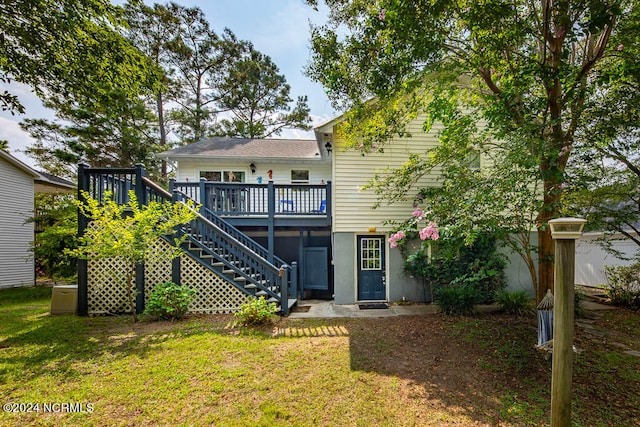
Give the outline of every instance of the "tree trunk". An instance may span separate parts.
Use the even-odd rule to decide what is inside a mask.
[[[546,294],[547,290],[554,292],[554,245],[548,225],[538,228],[538,285],[536,291],[536,300],[538,304]]]
[[[543,180],[543,187],[544,191],[543,204],[537,218],[538,236],[538,285],[536,291],[536,299],[539,303],[546,294],[547,290],[554,292],[554,242],[553,242],[548,221],[557,217],[559,213],[560,197],[559,183],[557,181],[558,174],[549,173],[550,168],[543,166],[543,171],[547,172],[549,178]]]
[[[156,101],[157,105],[158,123],[159,121],[160,138],[159,145],[165,149],[166,145],[166,131],[164,115],[164,103],[162,91],[161,90],[158,94]],[[167,179],[167,163],[164,158],[161,162],[161,174],[162,182],[165,183]]]

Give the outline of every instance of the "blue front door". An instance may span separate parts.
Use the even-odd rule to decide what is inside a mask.
[[[386,300],[385,265],[385,255],[384,236],[358,236],[357,240],[358,256],[358,300]]]

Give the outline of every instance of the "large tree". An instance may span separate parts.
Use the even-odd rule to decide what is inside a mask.
[[[229,65],[220,83],[216,86],[217,98],[217,104],[221,110],[230,112],[230,117],[219,120],[214,132],[218,135],[251,138],[264,138],[280,134],[284,128],[291,128],[310,129],[309,109],[306,97],[299,97],[293,109],[289,106],[293,101],[290,96],[290,87],[286,82],[285,76],[279,73],[278,67],[273,63],[269,57],[253,49],[249,49],[246,53]]]
[[[377,122],[359,128],[367,131],[362,142],[364,151],[404,131],[404,125],[419,112],[426,112],[428,120],[435,117],[445,123],[441,144],[448,145],[450,135],[457,135],[456,128],[466,133],[470,127],[466,121],[458,119],[461,109],[477,111],[486,125],[481,137],[469,142],[482,152],[493,140],[515,162],[512,168],[528,169],[533,161],[535,174],[542,184],[541,201],[535,220],[538,231],[538,281],[536,293],[539,299],[553,286],[553,249],[548,222],[560,212],[567,163],[575,149],[576,137],[584,127],[583,114],[585,104],[596,88],[593,77],[596,69],[605,58],[617,50],[609,43],[617,24],[633,17],[638,7],[633,1],[602,1],[580,2],[544,0],[539,2],[494,0],[453,2],[444,0],[402,2],[381,0],[374,3],[361,0],[328,0],[331,21],[325,26],[314,28],[312,34],[313,59],[308,71],[310,75],[325,85],[331,97],[353,111],[350,116],[367,120],[363,110],[373,108],[365,100],[376,96]],[[420,156],[414,169],[418,175],[433,171],[428,156]],[[406,194],[415,180],[405,180],[406,186],[394,190]],[[505,202],[504,209],[513,209]]]
[[[587,124],[577,138],[577,145],[580,149],[567,165],[572,191],[566,195],[565,200],[569,214],[577,213],[585,216],[591,229],[613,233],[620,233],[635,242],[640,251],[640,143],[640,48],[640,9],[629,10],[629,16],[619,23],[618,31],[612,36],[612,45],[616,49],[602,61],[594,80],[598,88],[594,95],[587,101],[584,120]],[[601,241],[608,248],[609,238]]]
[[[104,89],[99,82],[87,82],[87,88],[91,85],[96,87],[95,96],[87,99],[70,96],[63,100],[54,98],[45,100],[43,104],[55,111],[56,120],[36,119],[25,119],[20,125],[37,140],[27,151],[38,163],[44,169],[61,176],[70,177],[75,174],[75,166],[80,162],[85,162],[95,167],[131,167],[139,163],[144,164],[154,178],[156,172],[154,153],[158,151],[156,134],[154,126],[156,119],[141,99],[131,99],[116,88]]]
[[[173,100],[178,106],[171,111],[171,117],[175,122],[177,134],[182,144],[196,142],[207,136],[212,128],[219,111],[216,106],[215,88],[229,64],[243,52],[250,47],[250,43],[238,40],[231,30],[226,29],[220,37],[211,28],[202,11],[198,7],[188,8],[171,3],[167,7],[169,12],[179,20],[176,36],[168,46],[168,60],[165,68],[171,75],[177,92]]]
[[[102,90],[107,91],[110,84],[129,96],[136,96],[149,81],[149,64],[146,58],[117,32],[121,24],[120,13],[121,9],[104,0],[7,0],[0,2],[0,26],[2,33],[0,40],[0,82],[4,83],[6,89],[0,95],[0,108],[14,112],[24,112],[24,107],[15,94],[11,92],[11,81],[27,84],[41,97],[65,99],[69,94],[92,96],[96,86],[84,84],[89,81],[99,81],[103,83]]]
[[[155,111],[157,117],[158,143],[160,150],[166,150],[170,144],[171,125],[169,120],[168,107],[175,100],[177,89],[172,77],[172,70],[169,64],[171,57],[171,47],[176,45],[176,41],[181,37],[181,22],[174,10],[180,6],[173,5],[169,6],[157,4],[149,6],[139,2],[129,0],[125,6],[125,14],[128,25],[124,33],[129,40],[139,49],[148,56],[160,71],[160,83],[156,87],[148,102]],[[166,160],[161,161],[160,177],[165,180],[167,176],[167,167]]]

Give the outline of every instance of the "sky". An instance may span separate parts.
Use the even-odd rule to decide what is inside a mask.
[[[307,95],[313,127],[331,120],[336,115],[322,86],[306,77],[303,70],[310,60],[310,22],[316,25],[324,23],[327,15],[326,10],[315,11],[302,0],[208,0],[204,1],[184,0],[173,0],[177,3],[188,7],[197,6],[202,9],[212,28],[219,35],[225,27],[231,29],[239,39],[251,41],[257,50],[271,57],[291,87],[290,97],[295,100],[299,96]],[[0,139],[9,140],[9,150],[12,154],[30,165],[34,165],[34,161],[20,151],[33,144],[33,139],[19,127],[19,122],[26,118],[54,118],[53,112],[43,107],[39,99],[33,94],[28,86],[13,83],[9,85],[0,85],[0,90],[8,89],[12,94],[18,95],[26,110],[24,115],[13,115],[4,111],[0,112]],[[285,138],[313,138],[313,131],[286,130],[278,137]],[[144,0],[149,4],[166,2]],[[112,1],[119,5],[124,1]]]

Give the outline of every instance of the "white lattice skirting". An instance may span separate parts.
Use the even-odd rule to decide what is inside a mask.
[[[229,313],[237,311],[241,305],[247,301],[247,296],[242,292],[229,283],[201,265],[190,257],[184,254],[180,258],[181,284],[190,287],[196,291],[195,297],[188,310],[193,313]],[[127,301],[126,282],[127,264],[118,257],[87,262],[88,292],[88,313],[93,315],[112,313],[131,313],[130,305]],[[171,245],[163,240],[158,240],[154,254],[145,261],[145,303],[156,284],[163,283],[171,280],[172,272],[172,263],[167,255],[172,249]],[[131,292],[135,296],[135,283]]]

